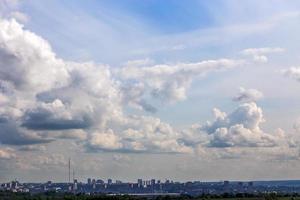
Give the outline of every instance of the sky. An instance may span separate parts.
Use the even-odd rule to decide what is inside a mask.
[[[300,37],[300,2],[295,0],[272,0],[272,7],[269,0],[218,0],[214,1],[196,0],[183,1],[177,0],[91,0],[87,1],[55,0],[1,0],[0,5],[0,183],[16,179],[22,182],[42,182],[47,181],[64,182],[68,180],[68,159],[77,179],[84,182],[88,178],[135,181],[139,178],[182,181],[261,180],[300,179]]]

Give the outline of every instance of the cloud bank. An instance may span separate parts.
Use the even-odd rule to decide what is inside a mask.
[[[74,139],[87,152],[158,153],[198,153],[202,155],[209,153],[213,149],[227,149],[223,152],[237,152],[237,148],[276,148],[280,146],[288,146],[289,141],[281,130],[270,134],[262,130],[261,125],[264,121],[262,109],[255,102],[263,97],[262,93],[255,89],[247,89],[241,88],[239,92],[233,99],[241,104],[231,113],[224,113],[215,107],[214,111],[215,119],[202,125],[198,124],[185,129],[179,129],[155,117],[143,114],[133,114],[125,111],[129,107],[154,114],[159,109],[151,104],[151,100],[174,104],[187,98],[187,92],[193,81],[207,75],[231,69],[245,64],[245,60],[224,58],[220,59],[201,61],[193,63],[154,64],[148,60],[144,61],[132,61],[121,67],[113,68],[107,65],[90,62],[83,63],[64,60],[56,55],[47,41],[35,34],[25,29],[21,24],[14,20],[0,19],[0,143],[6,145],[22,146],[18,150],[29,151],[42,150],[33,146],[48,143],[62,139]],[[280,49],[265,49],[249,50],[243,52],[248,55],[260,55],[283,51]],[[64,163],[64,159],[60,158],[56,160],[51,158],[42,162],[52,162]],[[3,149],[3,158],[10,157]]]
[[[181,153],[192,152],[191,148],[180,142],[181,134],[169,124],[163,122],[158,118],[140,115],[128,115],[123,111],[127,106],[154,113],[157,109],[145,100],[145,95],[150,94],[151,96],[165,102],[176,102],[186,98],[186,93],[193,79],[198,78],[212,72],[227,70],[242,64],[241,60],[224,59],[204,61],[193,63],[182,63],[171,65],[158,65],[138,67],[138,63],[129,62],[126,66],[113,70],[110,66],[93,63],[82,63],[66,61],[57,57],[47,41],[33,33],[24,29],[22,25],[13,19],[9,20],[1,19],[0,24],[0,99],[1,107],[0,112],[1,122],[0,143],[14,145],[28,145],[46,143],[62,138],[76,138],[82,142],[88,151],[110,151],[168,153]],[[76,134],[69,134],[73,130]]]

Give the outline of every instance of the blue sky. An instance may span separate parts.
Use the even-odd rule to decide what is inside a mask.
[[[17,177],[25,181],[36,181],[45,180],[64,181],[68,158],[72,157],[72,165],[81,180],[92,177],[132,180],[139,178],[172,178],[176,180],[269,179],[299,179],[300,103],[299,35],[300,5],[298,1],[273,0],[270,7],[270,1],[246,0],[189,1],[169,0],[113,0],[91,1],[52,0],[40,1],[36,0],[20,1],[4,0],[0,5],[0,170],[0,182]]]
[[[270,21],[272,17],[286,13],[286,9],[290,12],[296,11],[298,6],[293,0],[288,7],[281,1],[275,1],[279,4],[269,9],[267,0],[255,6],[256,2],[246,1],[242,5],[232,1],[151,1],[90,1],[86,2],[80,1],[73,2],[67,1],[55,1],[43,2],[31,0],[21,9],[31,14],[31,19],[26,26],[30,29],[35,31],[50,41],[55,51],[65,58],[74,60],[93,60],[106,63],[119,64],[128,60],[149,57],[159,61],[172,61],[176,58],[180,61],[193,61],[203,57],[210,58],[228,54],[241,48],[253,45],[272,45],[272,38],[261,37],[261,35],[254,40],[255,33],[248,36],[243,34],[243,38],[236,33],[230,31],[224,34],[217,31],[210,33],[213,29],[231,26],[239,26],[246,23],[252,25]],[[177,49],[177,51],[170,52],[170,49]],[[190,47],[186,48],[187,43]]]
[[[31,13],[32,18],[36,19],[27,24],[28,27],[38,32],[51,41],[54,47],[62,54],[73,59],[78,59],[78,57],[90,56],[94,59],[100,62],[107,60],[113,63],[115,60],[122,61],[129,57],[140,57],[148,55],[137,55],[136,48],[144,50],[144,44],[149,45],[150,49],[159,49],[164,47],[154,47],[150,44],[154,41],[153,45],[159,45],[155,41],[165,37],[167,38],[171,35],[175,37],[178,35],[203,29],[211,28],[220,23],[214,16],[214,10],[209,9],[215,5],[211,3],[199,1],[191,1],[187,2],[179,1],[100,1],[77,2],[63,1],[54,1],[48,2],[30,1],[23,9]],[[101,55],[102,51],[98,54],[92,51],[102,45],[104,47],[121,54],[120,58],[116,54],[112,59],[110,55]],[[217,6],[218,12],[222,12],[222,1]],[[119,47],[125,45],[131,47],[125,51]],[[127,42],[118,43],[123,37],[127,37]],[[84,50],[75,50],[80,47],[84,47]],[[115,44],[118,47],[111,47],[111,43]],[[69,55],[70,48],[73,56]],[[167,41],[167,43],[172,43],[175,41]],[[81,40],[75,39],[81,36]],[[150,52],[146,54],[156,54]],[[181,44],[176,45],[180,48]]]

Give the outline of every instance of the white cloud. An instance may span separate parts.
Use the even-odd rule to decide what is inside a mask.
[[[89,144],[88,142],[89,146],[93,149],[108,150],[115,150],[122,149],[123,146],[121,142],[120,141],[121,139],[111,130],[106,131],[108,132],[103,133],[95,132],[90,135]]]
[[[139,82],[145,85],[145,89],[148,89],[150,93],[154,98],[158,98],[164,101],[170,102],[174,102],[179,101],[186,99],[186,93],[189,88],[191,83],[193,79],[206,74],[210,72],[216,71],[220,71],[232,68],[243,64],[243,60],[220,59],[218,60],[211,60],[194,63],[180,63],[172,65],[158,65],[142,67],[131,66],[125,67],[120,69],[119,73],[120,77],[126,80],[134,80]]]
[[[44,136],[50,136],[49,131],[65,130],[70,129],[84,129],[96,124],[98,128],[105,128],[107,122],[115,120],[122,114],[121,93],[117,82],[113,80],[109,67],[102,65],[98,65],[91,63],[79,63],[63,61],[55,56],[50,46],[45,40],[31,32],[25,30],[19,23],[14,20],[6,20],[0,19],[0,55],[1,105],[0,113],[3,118],[1,122],[0,142],[8,144],[22,144],[22,142],[27,136],[31,140],[26,140],[25,144],[53,141],[49,138],[44,138]],[[7,134],[8,130],[12,134]]]
[[[123,103],[132,107],[139,110],[143,110],[154,113],[155,111],[156,113],[157,109],[146,101],[143,97],[144,97],[145,93],[145,85],[142,83],[132,83],[130,84],[123,84],[121,87]]]
[[[57,59],[50,46],[45,40],[31,32],[24,30],[22,25],[12,19],[13,20],[0,20],[0,47],[1,45],[0,54],[1,59],[0,66],[0,76],[1,80],[10,82],[16,89],[20,90],[25,88],[32,92],[39,92],[51,89],[51,88],[64,86],[68,81],[69,75],[64,62],[59,59]]]
[[[240,87],[239,92],[233,99],[235,101],[240,101],[247,102],[256,101],[262,98],[263,98],[263,93],[258,90],[254,89],[246,89],[242,87]]]
[[[209,135],[210,139],[208,146],[215,147],[272,147],[277,146],[285,139],[283,134],[272,134],[266,133],[262,131],[260,126],[264,121],[263,114],[261,108],[257,106],[255,102],[251,102],[242,104],[235,110],[229,114],[224,113],[216,115],[215,121],[211,122],[206,122],[208,123],[199,129],[203,131]],[[219,112],[213,111],[216,113],[221,113],[221,112],[217,110]]]
[[[126,66],[114,73],[109,66],[90,63],[80,63],[65,61],[56,57],[47,41],[31,32],[26,30],[16,20],[0,20],[0,42],[0,78],[3,83],[2,96],[2,102],[5,106],[1,113],[5,117],[3,121],[4,132],[0,134],[0,141],[9,144],[31,144],[48,142],[61,138],[75,138],[81,140],[86,140],[86,147],[94,149],[135,152],[146,152],[183,153],[192,152],[192,148],[181,142],[180,134],[168,124],[163,122],[158,118],[142,116],[126,116],[123,111],[126,106],[133,106],[137,108],[154,112],[155,108],[144,100],[143,95],[148,89],[153,96],[169,101],[175,101],[184,99],[192,79],[212,71],[225,70],[240,65],[243,61],[226,59],[212,60],[195,63],[181,63],[174,65],[158,65],[147,67],[136,67],[148,64],[148,60],[139,62],[127,63],[132,66]],[[13,116],[8,107],[18,111]],[[6,134],[7,130],[15,134]],[[70,130],[77,130],[71,135]],[[136,83],[131,85],[131,80]],[[10,98],[14,101],[6,101]]]
[[[214,109],[216,120],[201,127],[193,127],[187,130],[179,130],[155,117],[139,115],[127,115],[124,110],[129,106],[153,112],[157,109],[145,100],[145,96],[149,95],[167,102],[176,102],[186,98],[186,94],[193,80],[208,73],[230,69],[243,64],[244,60],[221,59],[190,63],[152,65],[149,60],[130,62],[125,66],[118,69],[112,70],[110,66],[93,63],[79,63],[62,60],[55,55],[47,41],[33,33],[26,30],[15,20],[0,20],[0,105],[0,120],[0,142],[5,144],[22,145],[29,145],[49,142],[64,138],[79,140],[88,150],[97,151],[103,151],[157,153],[193,153],[196,148],[206,150],[207,146],[214,147],[275,147],[283,140],[284,136],[268,134],[261,130],[260,125],[264,120],[261,109],[253,102],[249,102],[260,98],[262,94],[255,89],[241,90],[236,99],[248,102],[240,106],[230,114]],[[51,162],[47,160],[43,163]]]
[[[94,133],[90,134],[91,137],[89,138],[87,146],[93,150],[104,150],[126,152],[162,153],[192,153],[192,148],[187,146],[180,142],[180,134],[173,129],[169,124],[161,122],[158,118],[142,116],[128,116],[120,127],[121,132],[117,133],[110,130],[104,133]]]
[[[300,81],[300,67],[291,67],[288,69],[281,70],[281,73],[286,76],[294,79],[298,81]]]
[[[127,123],[131,127],[123,132],[123,137],[128,141],[136,141],[141,144],[145,151],[152,152],[158,152],[183,153],[191,152],[192,150],[188,147],[178,141],[181,137],[180,133],[179,133],[169,124],[162,122],[159,118],[149,117],[144,116],[142,117],[134,116],[129,119]],[[128,144],[131,145],[131,143]]]
[[[241,53],[246,56],[250,56],[252,57],[254,61],[259,62],[268,62],[268,58],[267,55],[277,53],[281,53],[285,51],[285,49],[277,47],[275,48],[264,47],[266,48],[254,48],[244,49]]]

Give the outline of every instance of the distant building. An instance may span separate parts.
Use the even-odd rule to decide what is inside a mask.
[[[110,185],[112,184],[112,179],[108,179],[107,184]]]
[[[92,184],[91,178],[88,178],[87,180],[87,184],[90,185]]]
[[[151,184],[152,186],[155,185],[155,179],[151,179]]]
[[[16,189],[18,188],[18,181],[12,181],[11,184],[11,188]]]
[[[104,184],[104,181],[100,179],[99,178],[96,182],[96,184],[102,184],[100,185]]]
[[[77,187],[78,182],[77,179],[74,179],[73,184],[73,189],[74,191],[78,189],[78,185]]]
[[[229,184],[229,181],[225,180],[227,181],[224,181],[223,185],[226,186],[230,185]]]
[[[143,185],[143,180],[142,179],[138,179],[137,182],[138,183],[138,187],[142,187]]]
[[[147,186],[150,186],[151,185],[151,181],[149,180],[147,180],[146,183]]]
[[[51,183],[47,182],[41,183],[21,183],[16,181],[12,181],[0,184],[0,191],[22,192],[39,193],[47,191],[66,192],[71,192],[75,194],[80,193],[91,194],[95,193],[114,194],[144,194],[148,195],[169,194],[174,194],[179,195],[183,193],[195,196],[203,194],[218,194],[218,195],[226,193],[235,194],[246,194],[270,193],[270,192],[274,193],[291,194],[300,193],[300,187],[299,185],[300,181],[286,182],[288,181],[264,182],[263,183],[257,182],[231,182],[227,181],[221,182],[202,182],[198,181],[190,182],[174,182],[168,180],[164,183],[154,179],[147,180],[137,179],[138,183],[122,182],[117,180],[113,184],[111,179],[107,180],[109,184],[104,183],[101,179],[96,180],[91,178],[87,183],[78,182],[74,177],[73,183]]]

